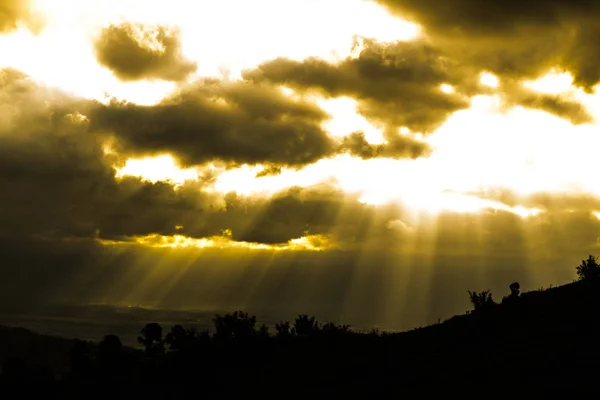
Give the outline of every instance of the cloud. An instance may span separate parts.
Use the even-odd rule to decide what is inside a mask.
[[[386,225],[387,228],[391,230],[396,230],[407,233],[410,233],[414,231],[414,227],[411,226],[405,222],[400,219],[395,219],[397,220],[390,220]]]
[[[376,0],[398,15],[421,24],[425,30],[438,44],[459,58],[493,71],[498,74],[514,77],[533,77],[541,75],[553,67],[561,67],[573,73],[576,83],[588,89],[600,80],[600,72],[596,67],[600,57],[597,42],[600,32],[594,18],[600,11],[600,2],[581,0],[570,1],[562,0],[535,0],[526,2],[508,1],[491,3],[466,0],[450,0],[441,5],[434,1],[406,0]]]
[[[503,93],[504,102],[507,107],[518,105],[528,108],[541,110],[567,120],[576,125],[588,123],[592,123],[595,120],[586,107],[582,104],[566,95],[540,93],[526,87],[519,82],[505,78],[501,83],[500,87]]]
[[[475,75],[467,68],[458,64],[425,41],[382,43],[365,39],[363,48],[357,58],[349,58],[338,64],[329,63],[323,60],[315,58],[299,61],[281,58],[261,64],[257,69],[245,71],[243,75],[246,79],[257,81],[268,81],[289,86],[300,91],[315,90],[327,96],[348,96],[358,99],[358,111],[367,118],[384,124],[392,128],[407,127],[414,131],[429,133],[442,123],[452,112],[469,107],[468,101],[462,95],[445,93],[439,88],[444,83],[460,87],[469,92],[477,84]]]
[[[120,79],[124,81],[130,81],[146,79],[159,79],[171,81],[181,81],[196,70],[197,66],[194,62],[185,59],[181,53],[181,48],[178,31],[169,29],[165,26],[152,26],[127,23],[112,25],[103,29],[99,37],[94,44],[98,62],[109,69]]]
[[[367,141],[363,132],[354,132],[349,135],[344,137],[341,146],[341,152],[345,151],[352,155],[365,159],[369,159],[377,157],[400,158],[415,158],[428,155],[430,151],[430,147],[427,143],[417,140],[409,136],[398,134],[392,134],[388,132],[385,136],[388,141],[384,144],[372,144]]]
[[[334,153],[335,142],[319,125],[328,115],[317,106],[306,101],[294,100],[286,96],[276,86],[243,82],[229,82],[214,80],[205,80],[188,87],[153,107],[114,102],[106,106],[99,106],[92,115],[92,124],[95,129],[114,133],[120,151],[133,154],[154,154],[160,152],[174,153],[184,165],[195,165],[214,160],[237,163],[268,163],[292,166],[299,166],[311,163]]]
[[[564,95],[554,95],[539,93],[525,87],[523,80],[538,78],[560,63],[548,55],[549,51],[556,52],[557,45],[550,36],[548,43],[540,43],[540,35],[523,38],[455,37],[435,30],[431,37],[409,42],[382,43],[365,39],[360,54],[355,58],[350,57],[338,64],[331,63],[315,58],[299,61],[281,58],[263,63],[253,70],[246,70],[243,75],[247,79],[259,82],[268,81],[289,86],[301,92],[317,92],[326,96],[349,96],[358,100],[357,111],[374,123],[385,126],[388,134],[403,126],[415,132],[430,133],[436,130],[452,113],[470,107],[469,97],[479,94],[491,94],[497,90],[482,86],[479,80],[481,71],[491,71],[500,77],[500,91],[506,107],[518,105],[533,109],[539,109],[568,120],[575,124],[590,123],[593,119],[587,109],[577,101]],[[408,148],[418,147],[414,141],[408,141],[405,137],[394,142],[400,156]],[[362,155],[374,153],[361,144]],[[442,85],[452,86],[451,92],[441,90]],[[358,137],[350,137],[347,141],[355,141]],[[415,154],[414,149],[406,154]]]
[[[105,153],[106,135],[95,128],[94,118],[106,116],[97,103],[71,97],[61,92],[37,85],[23,74],[13,70],[1,70],[0,75],[0,140],[0,184],[3,189],[0,194],[0,237],[88,238],[115,239],[155,234],[164,235],[180,234],[198,238],[220,235],[225,230],[231,231],[233,240],[273,244],[286,242],[309,234],[328,234],[335,222],[335,216],[344,202],[344,194],[338,190],[304,189],[285,190],[274,197],[246,197],[207,191],[214,183],[214,172],[201,170],[199,180],[187,182],[176,189],[170,183],[162,182],[151,183],[132,177],[115,178],[115,165],[122,161],[117,156]],[[321,112],[312,105],[280,102],[274,91],[256,91],[251,87],[212,88],[219,93],[226,93],[228,101],[246,104],[246,109],[231,112],[228,105],[212,126],[229,123],[237,114],[240,146],[249,142],[247,135],[254,129],[260,134],[259,127],[250,126],[255,116],[263,119],[260,127],[269,128],[269,122],[285,124],[301,123],[303,118],[321,118]],[[135,112],[152,112],[152,108],[133,110],[131,123],[142,129],[153,122],[151,113],[146,121]],[[186,114],[173,114],[163,122],[177,130],[178,116],[185,120]],[[249,144],[251,148],[269,145],[269,139]],[[279,121],[276,106],[291,122]],[[211,147],[217,154],[226,143],[218,142]],[[307,122],[316,135],[325,135],[317,126]],[[193,122],[198,111],[184,108]],[[196,126],[187,130],[191,134],[202,133],[201,127]],[[242,158],[247,156],[232,141],[231,150],[240,152]],[[283,149],[285,155],[292,156],[294,148]],[[274,161],[288,161],[275,154]],[[274,135],[287,133],[280,130],[269,133]],[[185,149],[186,140],[183,136],[180,146]],[[274,154],[275,149],[268,149],[264,154]],[[354,199],[355,207],[365,207]],[[169,131],[164,131],[166,141]]]
[[[25,24],[28,28],[34,32],[38,32],[42,25],[42,20],[36,15],[31,12],[31,0],[0,0],[0,34],[7,33],[11,31],[16,30],[21,23]]]

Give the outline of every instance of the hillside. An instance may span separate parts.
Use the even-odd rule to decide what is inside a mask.
[[[146,356],[130,351],[121,350],[119,343],[97,348],[88,346],[85,352],[88,367],[76,366],[75,376],[66,372],[74,359],[69,353],[75,341],[38,335],[21,329],[0,328],[0,360],[5,361],[11,357],[22,357],[28,364],[47,365],[64,378],[57,385],[57,395],[76,398],[83,394],[72,389],[73,382],[82,379],[88,384],[105,390],[112,385],[126,386],[121,392],[125,397],[183,393],[191,390],[226,398],[255,392],[267,397],[326,397],[331,396],[368,397],[398,395],[420,396],[451,393],[478,395],[494,398],[512,396],[546,396],[561,393],[571,396],[600,394],[600,390],[594,382],[600,371],[600,347],[597,343],[600,331],[600,284],[596,278],[544,290],[527,292],[463,315],[453,317],[439,324],[395,334],[355,333],[331,324],[318,326],[305,317],[296,327],[295,334],[282,328],[275,338],[255,327],[250,316],[236,313],[222,317],[215,337],[174,329],[169,339],[161,333],[158,337],[147,331],[149,338]]]

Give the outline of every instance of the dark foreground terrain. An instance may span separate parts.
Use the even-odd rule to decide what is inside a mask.
[[[140,331],[140,349],[124,347],[117,336],[107,335],[100,344],[44,336],[16,328],[0,328],[0,360],[2,364],[0,396],[4,393],[24,397],[32,392],[48,398],[159,398],[185,395],[200,398],[370,398],[381,397],[412,398],[436,395],[493,398],[540,398],[564,396],[570,398],[600,394],[598,379],[600,371],[600,267],[591,256],[578,270],[581,280],[564,286],[520,294],[518,284],[511,286],[511,293],[499,304],[494,302],[489,292],[469,293],[474,307],[472,312],[451,318],[441,323],[407,332],[390,334],[354,332],[348,327],[329,324],[322,325],[307,316],[300,316],[291,324],[282,322],[273,333],[257,325],[255,318],[241,312],[215,317],[215,335],[178,326],[165,328],[151,322]]]

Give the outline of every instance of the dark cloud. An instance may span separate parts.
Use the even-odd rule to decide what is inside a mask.
[[[32,31],[36,32],[41,28],[42,22],[38,15],[34,15],[31,11],[31,0],[0,0],[0,34],[9,32],[17,29],[20,24],[24,24]]]
[[[3,189],[0,193],[0,235],[26,237],[94,237],[105,231],[109,234],[171,233],[179,219],[173,217],[175,208],[181,216],[195,199],[190,195],[183,197],[167,184],[153,184],[134,179],[116,180],[113,163],[118,161],[105,154],[104,147],[106,137],[90,129],[89,115],[96,105],[35,84],[24,75],[14,70],[2,70],[0,74],[0,107],[3,111],[0,121],[0,183]]]
[[[36,85],[24,75],[14,70],[3,70],[0,75],[0,107],[3,111],[0,121],[0,182],[3,189],[0,194],[0,234],[4,236],[68,238],[76,237],[114,239],[155,234],[167,235],[182,234],[197,238],[219,235],[225,230],[230,230],[234,240],[268,243],[283,243],[305,235],[307,231],[313,234],[328,233],[333,223],[332,219],[343,200],[343,193],[296,189],[283,192],[272,198],[248,198],[230,194],[207,193],[204,189],[216,179],[213,173],[201,170],[199,182],[188,182],[176,190],[171,184],[163,182],[151,183],[132,177],[116,179],[114,164],[120,161],[104,151],[106,136],[95,129],[89,118],[98,118],[98,104],[70,97],[59,92]],[[242,136],[243,122],[261,117],[266,128],[270,121],[276,124],[279,117],[273,108],[278,102],[274,91],[267,92],[260,106],[262,92],[245,87],[219,88],[228,94],[227,101],[247,104],[237,125],[241,135],[235,139],[243,143],[248,140]],[[321,112],[309,105],[281,102],[279,111],[293,119],[321,117]],[[231,122],[223,114],[213,125]],[[152,118],[148,121],[134,120],[135,124],[152,124]],[[177,113],[163,123],[177,122]],[[249,146],[264,146],[269,143],[263,141]],[[314,133],[325,135],[313,125]],[[291,156],[294,148],[284,149]],[[220,142],[212,147],[219,152]],[[194,118],[193,110],[189,110],[189,118]],[[231,149],[242,152],[234,144]]]
[[[120,79],[126,81],[146,79],[159,79],[173,81],[180,81],[196,70],[197,66],[194,62],[185,59],[181,53],[180,43],[178,33],[164,26],[147,26],[136,24],[125,23],[118,25],[112,25],[103,29],[100,36],[95,43],[95,50],[99,63],[108,68]]]
[[[270,163],[295,166],[304,165],[333,154],[335,143],[319,125],[328,115],[313,103],[293,100],[286,96],[275,86],[242,82],[225,82],[214,80],[206,80],[184,90],[155,106],[149,107],[113,102],[94,111],[92,122],[95,129],[114,132],[121,151],[133,154],[145,154],[168,152],[176,154],[185,165],[195,165],[214,160],[241,163]]]
[[[543,94],[526,88],[522,85],[523,79],[534,79],[560,64],[557,49],[564,47],[565,36],[554,32],[543,37],[546,42],[540,43],[540,34],[512,40],[502,37],[482,37],[456,38],[440,33],[429,38],[411,42],[379,43],[373,40],[365,40],[363,49],[357,58],[349,58],[338,64],[333,64],[316,58],[299,61],[280,58],[264,63],[254,70],[245,71],[244,76],[248,80],[261,81],[266,80],[292,87],[300,91],[316,91],[327,96],[349,96],[358,100],[358,112],[370,120],[386,126],[388,131],[394,131],[399,127],[407,127],[416,132],[431,133],[454,112],[469,107],[469,97],[476,94],[490,94],[495,91],[479,84],[479,73],[487,69],[500,77],[501,87],[497,90],[502,93],[506,106],[520,105],[532,109],[539,109],[566,119],[575,124],[592,122],[592,118],[585,106],[564,96]],[[396,143],[400,154],[417,144],[403,140]],[[378,150],[359,145],[363,155],[378,154]],[[453,85],[455,92],[451,94],[445,93],[439,88],[443,84]],[[349,141],[355,141],[358,137],[351,137],[346,140],[346,147],[350,146]],[[587,62],[588,58],[582,56],[580,62]],[[576,62],[574,56],[569,58],[570,62]],[[590,72],[596,70],[589,65]]]
[[[500,88],[505,106],[510,107],[518,105],[531,109],[541,110],[567,120],[576,125],[587,123],[592,123],[594,119],[585,106],[567,95],[561,94],[548,94],[537,92],[524,86],[522,83],[507,79],[503,79],[500,83]]]
[[[428,155],[430,151],[430,146],[426,143],[418,140],[406,135],[389,133],[385,134],[386,144],[372,144],[367,141],[363,132],[356,132],[344,137],[342,142],[341,151],[346,151],[350,154],[365,159],[369,159],[377,157],[398,158],[415,158]]]
[[[302,61],[295,61],[281,58],[264,63],[255,70],[245,71],[244,76],[248,80],[261,81],[265,80],[289,86],[301,91],[316,90],[327,96],[349,96],[359,100],[359,112],[368,118],[396,128],[404,126],[419,132],[430,132],[442,123],[453,112],[470,106],[468,102],[463,96],[444,93],[439,88],[444,83],[461,87],[466,91],[470,91],[477,86],[477,77],[473,72],[442,54],[439,50],[423,41],[388,43],[381,43],[371,40],[365,40],[364,47],[358,58],[349,58],[338,64],[332,64],[320,59],[313,58]]]
[[[600,80],[600,71],[595,67],[600,59],[600,51],[596,43],[600,33],[595,17],[600,11],[600,2],[593,0],[537,0],[529,1],[475,2],[468,0],[453,0],[445,2],[412,0],[375,0],[399,15],[419,23],[438,44],[458,57],[502,75],[531,78],[547,72],[551,67],[562,67],[573,73],[576,83],[588,89]]]
[[[113,111],[112,107],[134,107],[130,123],[141,129],[152,125],[152,119],[146,121],[135,112],[152,112],[153,107],[121,106],[110,105],[101,109],[97,103],[71,97],[60,92],[37,85],[26,76],[14,70],[3,70],[0,74],[0,107],[3,111],[0,121],[0,183],[3,189],[0,194],[0,236],[126,240],[135,236],[180,234],[195,238],[217,236],[228,230],[233,240],[275,244],[281,244],[306,235],[334,235],[339,240],[357,235],[351,233],[354,219],[362,215],[369,220],[373,209],[328,184],[307,188],[286,189],[272,197],[243,197],[234,193],[222,194],[204,190],[215,182],[215,173],[209,168],[200,168],[198,181],[188,181],[176,189],[168,182],[147,182],[135,177],[115,178],[115,166],[124,165],[121,157],[104,151],[108,136],[95,126],[94,119],[107,122],[105,113]],[[253,86],[214,87],[228,94],[225,112],[236,104],[246,104],[246,111],[238,111],[249,121],[258,116],[267,124],[279,118],[275,106],[293,122],[295,118],[322,118],[322,112],[310,105],[289,100],[278,103],[275,90],[260,92]],[[163,123],[172,122],[171,128],[178,128],[176,114]],[[230,119],[221,116],[215,124],[231,123]],[[262,141],[255,146],[266,146],[269,142]],[[222,143],[212,146],[218,152]],[[235,139],[247,143],[242,135]],[[314,133],[325,135],[315,127]],[[186,145],[182,137],[181,150]],[[243,130],[242,119],[238,129]],[[196,118],[190,110],[190,118]]]
[[[270,165],[268,166],[267,166],[261,171],[256,174],[256,178],[268,176],[276,176],[281,174],[282,170],[281,166],[275,165]]]

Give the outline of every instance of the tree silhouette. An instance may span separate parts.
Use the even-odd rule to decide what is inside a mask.
[[[278,323],[275,325],[276,331],[276,337],[283,338],[290,337],[291,335],[291,326],[288,320],[284,322]]]
[[[217,315],[212,319],[216,330],[215,337],[217,339],[226,339],[224,340],[247,338],[253,336],[256,332],[255,328],[256,322],[256,316],[250,316],[246,313],[242,311],[237,311],[232,314],[227,314],[223,316]]]
[[[88,346],[86,342],[78,339],[74,339],[74,344],[70,352],[70,359],[71,369],[72,373],[76,375],[80,379],[86,379],[91,376],[92,370],[92,360],[88,352]]]
[[[309,318],[307,314],[301,314],[295,319],[293,331],[296,335],[303,336],[313,334],[319,331],[320,329],[319,325],[314,316]]]
[[[169,345],[170,351],[177,352],[183,352],[190,351],[195,344],[201,339],[194,329],[187,329],[180,325],[176,325],[172,327],[170,332],[165,336],[165,343]]]
[[[98,368],[98,374],[97,378],[104,384],[112,383],[126,379],[125,373],[128,367],[125,351],[121,341],[119,337],[113,334],[110,334],[105,336],[98,346],[96,360],[96,364]]]
[[[494,301],[490,290],[485,290],[478,293],[474,292],[468,291],[469,296],[475,312],[480,312],[491,308],[496,304]]]
[[[576,267],[577,274],[580,280],[591,280],[600,277],[600,265],[597,258],[592,255],[589,255],[588,259],[582,261],[580,265]]]
[[[260,326],[260,327],[258,330],[257,335],[262,338],[268,339],[270,337],[269,330],[268,326],[264,324]]]
[[[148,356],[153,356],[164,353],[164,344],[162,331],[162,327],[157,323],[148,323],[141,331],[141,336],[138,337],[138,342],[143,345]]]

